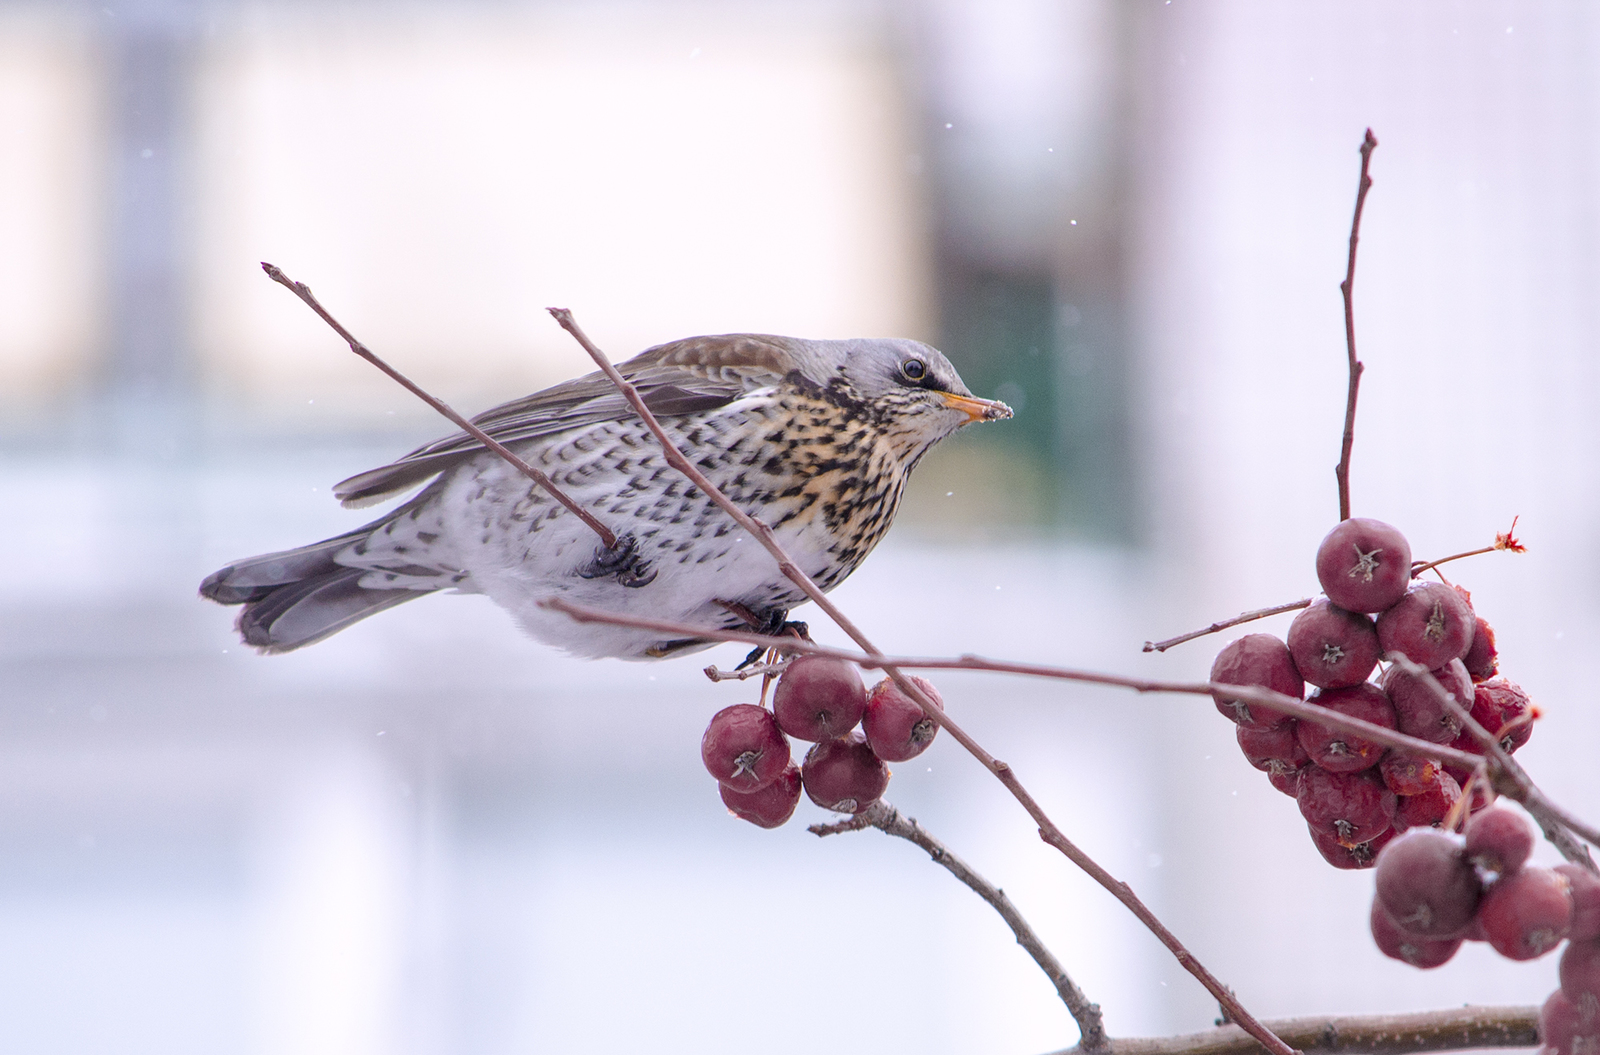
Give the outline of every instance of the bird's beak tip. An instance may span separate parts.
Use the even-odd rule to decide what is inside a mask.
[[[1012,409],[1006,404],[1000,401],[950,393],[942,393],[947,405],[968,415],[968,424],[981,421],[991,421],[1007,419],[1014,416]]]

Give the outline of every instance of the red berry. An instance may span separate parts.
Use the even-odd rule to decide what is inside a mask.
[[[1319,598],[1294,618],[1287,635],[1287,645],[1295,665],[1306,682],[1322,688],[1334,688],[1358,685],[1366,680],[1375,668],[1379,657],[1379,643],[1371,617],[1337,607],[1324,598]]]
[[[891,679],[885,678],[872,688],[862,723],[868,744],[879,758],[888,762],[906,761],[919,755],[930,745],[938,731],[938,724],[925,713],[920,705],[897,686]],[[942,713],[943,709],[942,698],[931,682],[919,676],[909,675],[910,680],[922,690]]]
[[[737,704],[717,712],[709,723],[702,740],[702,759],[709,772],[722,783],[735,790],[747,793],[766,787],[779,777],[790,762],[789,744],[771,713],[756,705]]]
[[[1477,914],[1490,944],[1496,951],[1513,960],[1532,960],[1551,950],[1564,939],[1570,928],[1573,909],[1567,878],[1548,868],[1525,867],[1495,880],[1484,895]]]
[[[1381,759],[1379,769],[1387,787],[1398,795],[1407,796],[1426,793],[1434,784],[1436,777],[1443,771],[1438,761],[1420,756],[1403,753],[1392,748]]]
[[[1495,676],[1498,670],[1498,655],[1493,628],[1479,615],[1475,620],[1475,629],[1472,643],[1463,659],[1466,668],[1475,682],[1486,680]]]
[[[1375,873],[1376,895],[1391,918],[1405,931],[1425,938],[1449,938],[1461,934],[1476,912],[1482,891],[1481,883],[1455,837],[1430,828],[1413,828],[1396,837],[1380,852]]]
[[[1496,806],[1484,810],[1471,818],[1464,828],[1465,850],[1469,859],[1486,871],[1504,875],[1517,871],[1531,855],[1535,841],[1532,827],[1522,813],[1507,806]]]
[[[1313,829],[1349,847],[1372,840],[1390,828],[1397,798],[1384,787],[1382,781],[1373,772],[1331,773],[1314,764],[1306,766],[1300,773],[1296,798],[1302,815]]]
[[[1284,643],[1270,634],[1249,634],[1227,645],[1217,656],[1211,670],[1210,680],[1214,683],[1263,687],[1298,699],[1304,693],[1304,683]],[[1214,697],[1218,711],[1239,724],[1266,727],[1284,724],[1290,716],[1273,709],[1219,696]]]
[[[1377,855],[1395,834],[1392,829],[1388,830],[1368,841],[1346,847],[1335,838],[1308,826],[1308,831],[1315,846],[1327,862],[1336,868],[1348,870],[1372,868]]]
[[[1540,1009],[1538,1031],[1541,1044],[1537,1055],[1591,1055],[1600,1049],[1600,1003],[1592,994],[1580,999],[1571,998],[1564,990],[1557,988]]]
[[[1420,937],[1406,933],[1388,915],[1376,898],[1371,905],[1369,921],[1372,935],[1379,950],[1391,958],[1400,960],[1420,969],[1428,969],[1440,966],[1452,958],[1463,943],[1463,938],[1435,939]]]
[[[1464,655],[1469,649],[1475,627],[1475,617],[1456,591],[1447,585],[1430,581],[1414,584],[1400,600],[1377,616],[1377,631],[1383,655],[1398,651],[1414,662],[1431,670],[1440,667]]]
[[[1470,709],[1473,717],[1490,733],[1499,737],[1502,748],[1510,752],[1520,747],[1531,737],[1532,725],[1529,715],[1532,709],[1531,699],[1521,687],[1502,678],[1496,678],[1476,685]]]
[[[1285,766],[1280,769],[1268,768],[1267,775],[1270,783],[1275,789],[1292,798],[1298,798],[1300,773],[1309,766],[1308,762],[1298,766]]]
[[[1275,770],[1294,770],[1308,761],[1309,757],[1299,743],[1296,733],[1298,723],[1293,719],[1283,725],[1269,728],[1260,728],[1243,725],[1236,726],[1236,739],[1247,760],[1254,768],[1269,773]]]
[[[1411,578],[1411,551],[1406,538],[1395,528],[1383,522],[1367,518],[1349,518],[1336,525],[1320,543],[1316,555],[1317,575],[1324,591],[1335,604],[1354,612],[1376,613],[1388,608],[1403,596]]]
[[[844,660],[819,656],[802,656],[793,660],[780,678],[773,695],[773,714],[785,734],[813,743],[839,737],[852,730],[861,719],[867,703],[867,694],[857,665]]]
[[[1399,731],[1435,743],[1450,743],[1460,732],[1463,724],[1453,711],[1448,710],[1436,691],[1419,676],[1413,676],[1396,664],[1388,670],[1380,682],[1394,707]],[[1443,689],[1465,707],[1470,707],[1473,694],[1473,686],[1463,664],[1456,658],[1443,667],[1430,672]]]
[[[1574,904],[1573,918],[1569,937],[1574,943],[1600,937],[1600,876],[1577,864],[1566,863],[1557,866],[1553,869],[1568,879]]]
[[[857,731],[847,737],[815,744],[806,754],[801,770],[805,790],[814,803],[827,809],[843,813],[857,814],[883,795],[889,780],[889,771],[882,761],[875,755],[861,732]]]
[[[750,793],[737,792],[723,783],[718,785],[722,801],[731,813],[744,820],[766,829],[776,828],[787,822],[793,814],[800,797],[802,788],[800,768],[791,761],[778,778],[765,787]]]
[[[1442,828],[1445,819],[1461,795],[1460,785],[1447,773],[1439,771],[1426,789],[1421,793],[1405,796],[1399,799],[1393,824],[1397,830],[1404,831],[1414,828]]]
[[[1298,722],[1298,740],[1312,762],[1331,772],[1355,772],[1377,765],[1386,748],[1379,744],[1305,719]],[[1395,710],[1381,688],[1366,682],[1346,688],[1325,689],[1313,695],[1308,701],[1345,716],[1360,719],[1390,729],[1395,728]]]
[[[1571,941],[1561,957],[1559,964],[1559,975],[1561,991],[1573,1002],[1583,1004],[1600,1000],[1600,940]]]

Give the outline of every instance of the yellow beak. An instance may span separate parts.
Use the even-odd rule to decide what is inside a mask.
[[[970,420],[966,423],[1007,419],[1013,416],[1011,408],[1003,402],[944,392],[940,394],[947,405],[968,415]]]

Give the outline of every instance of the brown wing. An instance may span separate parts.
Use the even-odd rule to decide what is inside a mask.
[[[635,386],[652,412],[661,417],[699,413],[723,406],[749,391],[775,382],[789,372],[791,343],[787,338],[765,335],[735,334],[693,337],[654,347],[617,366],[620,372]],[[598,371],[488,410],[471,420],[488,435],[507,446],[599,422],[623,418],[634,413],[615,386]],[[419,448],[386,466],[360,473],[336,484],[333,492],[347,508],[369,505],[409,489],[485,448],[466,432],[458,432]]]

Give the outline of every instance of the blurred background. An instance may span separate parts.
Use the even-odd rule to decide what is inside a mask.
[[[1522,758],[1558,802],[1600,818],[1591,666],[1597,648],[1600,275],[1600,15],[1584,4],[1002,0],[308,3],[0,0],[0,673],[0,1047],[9,1052],[446,1053],[664,1051],[1053,1051],[1077,1040],[1070,1018],[995,915],[914,848],[871,831],[818,842],[811,805],[774,833],[729,819],[695,753],[707,717],[755,690],[706,682],[701,665],[737,663],[738,648],[656,665],[574,661],[525,638],[484,598],[440,597],[401,607],[289,657],[254,656],[196,584],[230,559],[328,537],[362,522],[330,499],[329,486],[448,429],[365,364],[257,265],[268,259],[305,282],[368,344],[457,408],[471,413],[586,370],[586,360],[541,310],[564,304],[615,359],[686,334],[748,330],[825,337],[902,334],[936,342],[978,393],[1009,400],[1017,418],[951,439],[921,465],[891,539],[835,596],[891,652],[977,652],[1175,679],[1202,677],[1225,637],[1145,656],[1140,643],[1315,591],[1312,552],[1338,515],[1334,479],[1345,384],[1341,281],[1363,129],[1379,136],[1355,293],[1364,378],[1353,469],[1354,510],[1402,526],[1419,558],[1485,545],[1516,516],[1529,552],[1454,566],[1499,634],[1504,668],[1547,712]],[[1426,975],[1379,957],[1365,931],[1371,877],[1324,866],[1292,805],[1246,765],[1210,703],[952,674],[938,679],[949,707],[1019,773],[1068,834],[1134,887],[1259,1016],[1539,1002],[1555,986],[1555,958],[1513,966],[1478,946]],[[1198,1031],[1216,1006],[1113,901],[1039,843],[1019,808],[949,741],[897,769],[888,796],[1006,890],[1122,1035]]]

